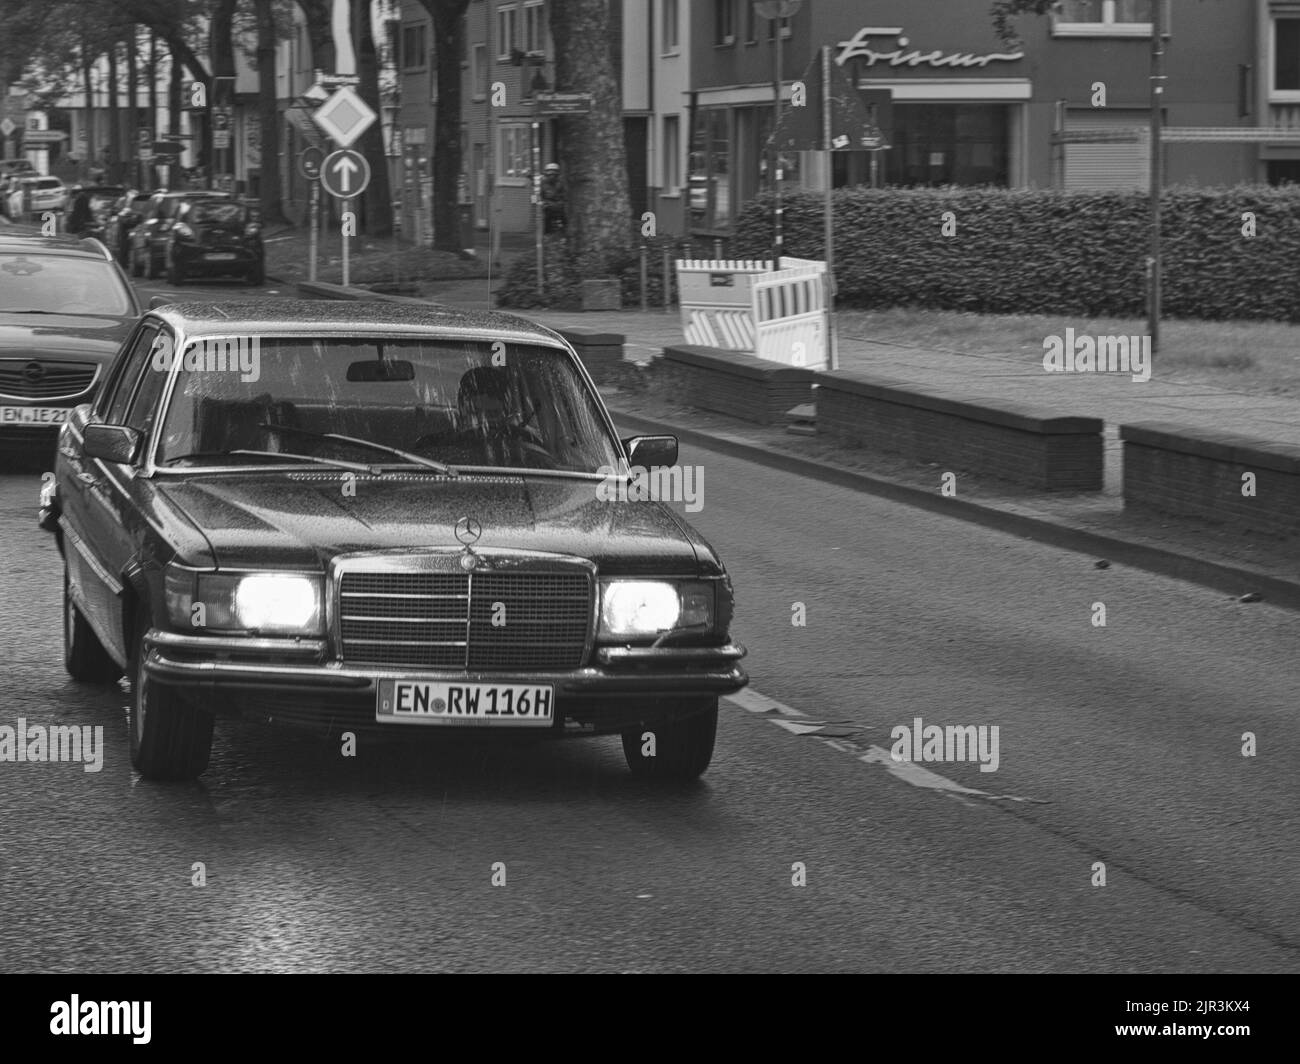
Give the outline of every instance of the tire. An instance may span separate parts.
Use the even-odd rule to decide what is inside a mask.
[[[130,669],[131,695],[129,706],[129,746],[132,765],[147,779],[161,781],[192,780],[204,772],[209,764],[214,722],[213,714],[188,701],[177,689],[150,680],[143,667],[145,657],[144,636],[150,626],[148,612],[142,609],[137,614],[132,636],[133,645]]]
[[[135,277],[143,277],[143,269],[138,250],[133,244],[130,249],[130,266],[131,274]]]
[[[63,623],[65,669],[73,679],[82,682],[108,684],[115,683],[124,672],[109,655],[70,595],[69,579],[65,568],[63,592],[64,596]]]
[[[622,731],[622,743],[627,764],[634,775],[655,780],[689,781],[698,778],[709,766],[715,745],[718,705],[716,697],[700,700],[701,711],[672,721],[649,721],[637,727]],[[647,731],[654,735],[654,756],[646,757],[642,753],[645,742],[642,737]]]

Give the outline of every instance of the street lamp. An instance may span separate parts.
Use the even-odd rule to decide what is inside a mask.
[[[772,170],[774,182],[774,217],[773,270],[779,270],[783,241],[783,217],[782,195],[783,171],[777,137],[782,115],[782,35],[780,22],[776,21],[773,27],[775,40],[774,121],[772,136]],[[756,0],[753,6],[756,13],[765,20],[782,20],[793,16],[801,8],[802,0]]]

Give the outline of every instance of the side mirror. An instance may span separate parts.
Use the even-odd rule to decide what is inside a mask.
[[[119,464],[129,464],[134,462],[140,449],[141,435],[136,429],[119,425],[94,424],[85,426],[83,433],[83,447],[85,456]]]
[[[156,309],[160,307],[168,305],[174,302],[174,299],[166,296],[156,295],[149,300],[149,309]]]
[[[663,435],[661,436],[639,436],[628,438],[622,441],[628,454],[629,465],[646,469],[676,465],[678,457],[678,441],[675,436]]]

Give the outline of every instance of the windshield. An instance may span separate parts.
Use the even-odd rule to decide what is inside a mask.
[[[224,203],[219,201],[211,203],[198,202],[193,205],[188,212],[187,219],[196,224],[242,224],[244,220],[244,208],[241,204]]]
[[[405,461],[350,442],[325,438],[329,434],[347,436],[453,465],[592,473],[617,465],[617,444],[608,433],[598,404],[565,352],[539,346],[446,339],[362,339],[234,338],[197,343],[181,356],[177,380],[158,445],[156,463],[193,462],[234,450],[270,451],[387,464]]]
[[[0,253],[0,313],[36,312],[85,314],[130,315],[135,313],[128,290],[112,264],[102,260],[65,255],[43,255],[38,252]]]

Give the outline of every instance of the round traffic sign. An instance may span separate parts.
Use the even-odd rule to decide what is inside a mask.
[[[320,179],[327,192],[338,198],[350,198],[360,195],[368,186],[371,175],[371,169],[365,157],[356,151],[344,149],[336,151],[325,157],[321,167]]]
[[[309,145],[299,153],[299,167],[301,175],[308,180],[315,180],[319,177],[324,156],[323,152],[318,148]]]

